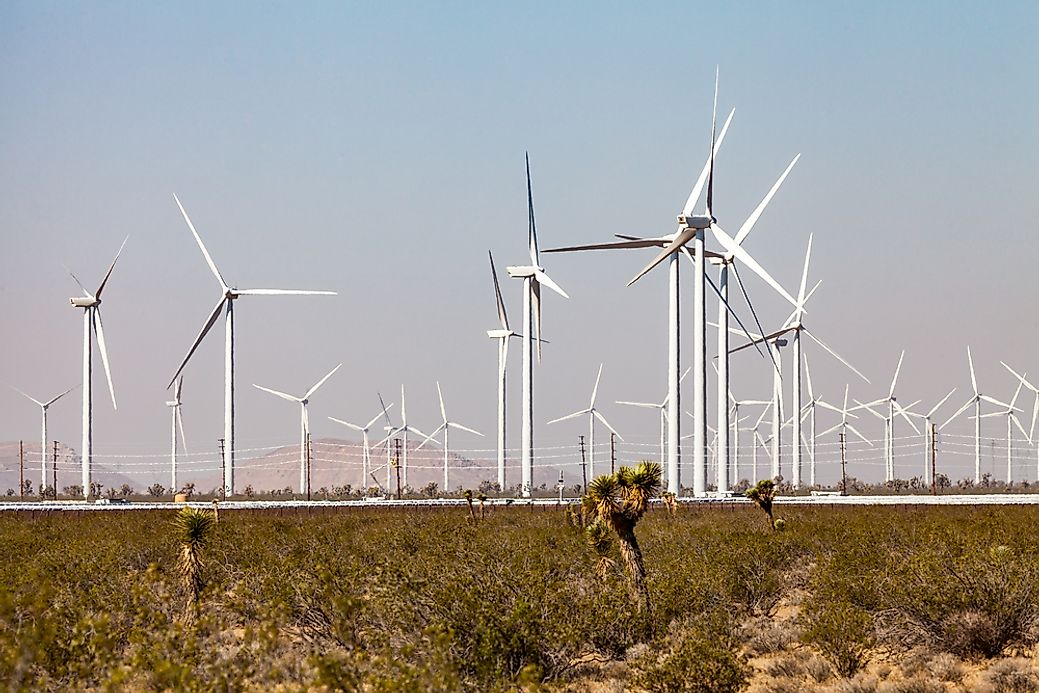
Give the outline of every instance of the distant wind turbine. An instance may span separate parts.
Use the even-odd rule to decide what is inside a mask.
[[[165,402],[167,406],[171,408],[171,482],[170,489],[171,493],[176,494],[178,490],[177,477],[177,432],[179,428],[182,445],[186,452],[186,438],[184,432],[181,409],[182,405],[182,393],[183,375],[174,384],[174,393],[173,400]]]
[[[489,338],[498,340],[498,362],[497,439],[497,477],[499,489],[504,491],[506,487],[506,397],[507,379],[506,374],[509,342],[511,338],[520,335],[510,329],[506,312],[496,272],[492,254],[488,251],[493,282],[500,329],[488,330],[487,334]]]
[[[368,477],[372,470],[372,466],[371,453],[369,441],[369,431],[379,418],[388,417],[388,409],[394,407],[392,402],[388,407],[384,405],[380,412],[365,424],[363,426],[355,424],[333,417],[328,417],[329,420],[343,425],[362,433],[363,444],[362,453],[362,461],[361,482],[359,489],[364,490],[368,485]]]
[[[1039,419],[1039,389],[1011,368],[1006,363],[1001,361],[1001,363],[1004,367],[1030,390],[1035,394],[1031,424],[1028,436],[1032,441],[1036,441],[1035,434],[1037,419]],[[1036,478],[1039,479],[1039,444],[1036,445],[1037,455],[1037,463]]]
[[[84,497],[89,499],[92,479],[92,349],[91,338],[92,334],[97,336],[98,346],[104,368],[113,405],[113,409],[117,409],[100,311],[101,297],[104,289],[127,241],[128,237],[123,242],[96,291],[92,294],[87,290],[74,274],[70,273],[85,296],[70,298],[71,306],[84,309],[83,376],[82,422],[81,479]]]
[[[623,437],[613,428],[602,414],[595,408],[595,402],[603,368],[601,363],[588,407],[548,422],[552,424],[588,414],[589,420],[589,478],[595,479],[595,420],[597,419],[619,439],[623,441]]]
[[[307,407],[310,398],[343,364],[339,364],[308,390],[301,398],[285,393],[254,384],[256,388],[292,402],[298,403],[301,408],[300,476],[299,490],[301,494],[309,492],[309,482],[307,464],[307,448],[309,432],[309,419]]]
[[[41,411],[41,482],[40,487],[41,491],[47,487],[48,428],[47,415],[50,406],[69,393],[76,388],[73,387],[50,399],[45,401],[41,401],[34,398],[17,388],[11,388],[39,406]]]
[[[443,460],[443,489],[446,493],[450,489],[449,480],[449,433],[451,428],[462,430],[483,437],[482,433],[458,423],[449,420],[446,414],[446,410],[441,388],[439,382],[437,382],[437,388],[440,407],[442,418],[442,423],[430,434],[426,438],[416,449],[420,449],[427,443],[434,439],[435,436],[442,431],[444,436],[442,447],[444,455]]]
[[[225,315],[225,381],[224,385],[225,405],[224,430],[224,477],[223,482],[225,493],[232,496],[235,492],[235,408],[234,375],[234,301],[244,295],[336,295],[336,292],[326,291],[272,289],[239,289],[227,285],[178,198],[174,195],[175,200],[208,265],[221,287],[221,296],[172,378],[167,388],[171,387],[181,373],[199,345],[214,325],[223,311]]]
[[[1006,481],[1008,485],[1013,483],[1012,453],[1013,447],[1012,437],[1013,433],[1012,425],[1016,425],[1031,445],[1032,441],[1030,434],[1025,431],[1018,417],[1015,412],[1020,410],[1015,407],[1016,402],[1025,383],[1024,376],[1018,383],[1013,397],[1005,410],[988,413],[981,416],[984,418],[1003,416],[1007,416],[1007,472]]]

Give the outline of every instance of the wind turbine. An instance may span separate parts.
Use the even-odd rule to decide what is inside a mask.
[[[739,423],[741,419],[739,415],[740,408],[744,406],[755,406],[764,405],[766,411],[771,402],[767,400],[737,400],[729,390],[729,396],[732,406],[729,412],[732,416],[733,438],[733,449],[732,466],[733,472],[732,479],[734,482],[739,483],[740,430]],[[721,459],[719,456],[719,466]]]
[[[499,489],[504,490],[506,486],[506,467],[505,462],[506,440],[506,393],[507,383],[506,370],[509,339],[519,334],[510,329],[504,304],[496,272],[492,254],[488,251],[495,293],[497,311],[501,329],[486,331],[489,338],[498,340],[498,392],[497,411],[498,415],[497,426],[497,473]]]
[[[1013,483],[1012,459],[1012,424],[1015,424],[1031,445],[1032,440],[1030,434],[1026,433],[1015,411],[1021,411],[1014,406],[1024,384],[1024,376],[1019,381],[1010,403],[1005,410],[984,414],[981,418],[987,418],[1001,416],[1007,416],[1007,472],[1006,481],[1009,486]]]
[[[400,426],[395,428],[390,427],[391,429],[389,433],[379,444],[385,443],[387,446],[388,464],[389,466],[389,443],[390,439],[399,434],[403,434],[403,452],[401,462],[401,482],[404,487],[408,487],[408,436],[409,432],[425,438],[426,434],[418,429],[408,424],[406,406],[405,386],[401,384],[401,392],[402,408],[401,410],[402,422]],[[387,487],[391,487],[390,478],[390,467],[388,466],[387,477]],[[387,423],[389,419],[387,415]]]
[[[589,478],[595,479],[595,420],[597,419],[619,439],[623,441],[623,437],[612,427],[601,413],[595,408],[595,402],[604,364],[600,364],[597,376],[588,407],[547,422],[551,424],[578,417],[587,414],[589,418]]]
[[[214,325],[223,311],[225,318],[225,367],[224,474],[224,489],[226,495],[235,495],[235,413],[234,380],[234,301],[244,295],[336,295],[336,292],[328,291],[270,289],[239,289],[230,286],[225,282],[191,221],[176,195],[173,196],[208,265],[221,287],[221,296],[172,378],[167,388],[173,385],[202,341]]]
[[[894,420],[896,413],[900,416],[919,434],[919,430],[909,417],[907,410],[898,404],[895,394],[895,388],[906,350],[902,350],[887,396],[865,404],[856,402],[860,408],[866,408],[885,421],[885,481],[890,481],[894,479]],[[872,410],[871,406],[888,405],[888,413],[886,417]]]
[[[184,432],[181,410],[182,404],[182,391],[183,375],[174,384],[174,393],[173,400],[165,402],[167,406],[171,408],[171,482],[170,489],[171,493],[176,494],[178,490],[177,479],[177,432],[179,427],[182,446],[186,449],[186,438]]]
[[[368,484],[367,479],[372,470],[371,463],[371,453],[369,441],[369,432],[372,426],[381,418],[386,417],[388,422],[388,409],[394,407],[392,402],[388,407],[384,405],[378,414],[377,414],[363,426],[355,424],[333,417],[328,417],[329,420],[343,425],[362,433],[363,444],[362,453],[362,469],[360,489],[366,488]]]
[[[803,407],[801,384],[801,372],[802,358],[801,333],[807,335],[810,339],[869,384],[869,380],[864,375],[811,332],[804,323],[805,305],[817,288],[818,282],[806,296],[807,281],[813,238],[810,234],[806,253],[795,308],[781,329],[754,341],[768,341],[789,333],[792,349],[793,379],[793,401],[791,409],[794,414],[794,428],[792,446],[792,484],[796,488],[801,486],[801,456],[802,434],[800,413]],[[756,342],[751,342],[731,350],[735,352],[744,349]]]
[[[437,381],[437,386],[440,408],[442,416],[442,423],[415,449],[421,449],[424,445],[432,440],[439,432],[443,431],[444,436],[443,445],[443,451],[444,455],[443,460],[444,484],[443,488],[446,493],[450,489],[449,480],[449,433],[451,428],[462,430],[483,437],[484,434],[456,422],[451,421],[447,418],[445,406],[439,381]]]
[[[1039,417],[1039,389],[1016,372],[1005,363],[1001,361],[1005,368],[1029,389],[1035,394],[1031,426],[1028,438],[1035,442],[1035,431],[1037,420]],[[1037,479],[1039,479],[1039,444],[1036,445],[1037,455]]]
[[[47,488],[47,467],[48,433],[47,414],[50,406],[69,393],[76,388],[73,387],[50,399],[45,401],[41,401],[34,398],[22,391],[16,388],[11,388],[39,406],[41,411],[41,482],[40,487],[41,491]]]
[[[840,429],[840,444],[845,450],[847,443],[847,431],[850,430],[864,442],[873,448],[873,443],[859,432],[852,424],[848,423],[848,417],[855,418],[859,418],[852,411],[858,407],[848,409],[849,384],[846,384],[843,403],[840,409],[836,410],[841,416],[841,422],[821,433],[820,436],[824,437],[834,431]],[[871,408],[872,413],[876,414]]]
[[[636,407],[641,408],[655,409],[659,411],[660,425],[660,460],[662,468],[664,468],[666,459],[666,438],[668,415],[668,398],[665,394],[665,398],[660,403],[651,403],[627,401],[615,401],[616,404]],[[680,378],[679,382],[683,381],[692,368],[687,368]]]
[[[540,264],[533,203],[529,161],[529,155],[525,154],[528,210],[528,246],[530,265],[506,267],[509,277],[523,279],[523,324],[524,328],[523,347],[521,457],[521,492],[524,497],[530,497],[533,484],[534,447],[533,408],[533,373],[532,354],[535,340],[537,344],[538,362],[541,357],[541,285],[546,286],[566,299],[570,297],[545,272]]]
[[[911,417],[915,417],[924,421],[923,431],[924,439],[924,477],[925,483],[929,484],[933,483],[931,463],[935,452],[935,442],[934,437],[931,433],[933,415],[949,398],[955,392],[956,388],[954,388],[930,410],[925,415],[910,411],[909,406],[905,408],[907,414]]]
[[[309,433],[309,419],[307,407],[310,398],[343,364],[339,364],[307,391],[301,398],[255,384],[254,387],[289,401],[299,403],[301,411],[300,473],[300,483],[299,488],[301,494],[309,492],[309,480],[307,460],[307,449]]]
[[[973,394],[963,406],[944,423],[940,426],[939,431],[944,428],[972,405],[975,409],[974,421],[975,425],[975,482],[980,484],[981,478],[981,402],[984,401],[997,406],[1007,408],[1014,408],[1008,404],[986,395],[981,394],[978,389],[970,348],[968,345],[967,349]]]
[[[88,291],[74,274],[70,273],[85,296],[70,298],[71,306],[84,309],[83,367],[82,436],[81,462],[82,466],[81,482],[85,499],[90,497],[92,469],[92,347],[91,340],[92,334],[96,335],[113,405],[113,409],[117,409],[100,312],[101,296],[117,261],[129,237],[123,242],[104,277],[93,295]]]

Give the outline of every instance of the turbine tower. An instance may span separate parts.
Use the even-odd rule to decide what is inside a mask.
[[[449,420],[446,414],[446,410],[439,381],[437,381],[437,388],[440,407],[442,418],[442,423],[415,449],[421,449],[424,445],[432,440],[439,432],[443,431],[444,436],[443,445],[443,488],[446,493],[450,490],[449,480],[449,433],[451,428],[462,430],[483,437],[484,434],[458,423]]]
[[[595,408],[595,402],[604,364],[600,364],[597,376],[588,407],[548,422],[551,424],[578,417],[587,414],[589,418],[589,475],[590,479],[595,479],[595,420],[597,419],[618,438],[623,441],[623,437],[612,427],[601,413]]]
[[[171,479],[170,490],[172,494],[176,494],[178,490],[177,477],[177,432],[179,428],[182,445],[186,453],[186,438],[184,432],[181,410],[182,404],[182,391],[183,375],[175,381],[173,400],[165,402],[167,406],[171,408]]]
[[[1008,407],[1002,411],[991,412],[981,416],[984,418],[1003,416],[1007,416],[1007,472],[1006,481],[1008,486],[1013,484],[1012,452],[1013,448],[1012,441],[1013,430],[1011,425],[1016,425],[1031,445],[1032,441],[1030,434],[1025,431],[1015,411],[1021,411],[1015,407],[1016,402],[1025,383],[1024,375],[1018,383],[1017,387]]]
[[[1031,426],[1029,430],[1028,438],[1035,442],[1035,431],[1037,420],[1039,417],[1039,389],[1016,372],[1005,363],[1001,361],[1002,365],[1013,375],[1021,381],[1025,387],[1035,393]],[[1036,478],[1039,479],[1039,444],[1036,445],[1037,455],[1037,463]]]
[[[864,408],[885,420],[885,481],[890,481],[895,478],[894,461],[894,418],[897,412],[919,435],[919,430],[909,417],[907,409],[898,404],[895,392],[897,380],[904,357],[905,349],[900,356],[889,391],[887,396],[866,404],[858,403],[860,408]],[[875,412],[871,407],[881,405],[885,403],[888,407],[888,413],[886,417]]]
[[[329,420],[346,426],[362,433],[363,444],[362,453],[362,460],[361,483],[359,488],[363,490],[367,487],[367,481],[368,477],[372,472],[372,466],[371,453],[369,441],[369,432],[372,426],[381,418],[386,417],[388,423],[388,409],[394,407],[392,402],[388,407],[384,405],[380,412],[365,424],[363,426],[355,424],[333,417],[328,417]]]
[[[225,373],[224,394],[225,406],[224,429],[224,490],[226,495],[235,495],[235,401],[234,378],[234,301],[244,295],[336,295],[335,291],[325,291],[269,289],[239,289],[229,286],[223,278],[178,198],[173,196],[208,265],[221,287],[221,296],[172,378],[167,388],[171,387],[183,370],[199,345],[223,313],[225,317]]]
[[[969,345],[967,349],[972,387],[974,394],[961,408],[939,427],[939,431],[944,428],[972,405],[976,409],[973,417],[975,425],[975,483],[981,482],[981,402],[984,401],[1000,407],[1014,409],[1010,404],[1002,402],[979,392],[970,349]]]
[[[539,363],[541,356],[541,285],[546,286],[565,298],[570,298],[544,271],[540,264],[533,204],[529,160],[529,155],[525,155],[528,211],[528,245],[530,265],[507,267],[508,276],[523,279],[523,323],[524,327],[523,348],[521,457],[521,492],[524,497],[530,497],[533,483],[534,447],[533,408],[533,373],[532,354],[535,341]]]
[[[506,391],[507,385],[506,370],[509,340],[518,335],[509,328],[507,316],[496,272],[492,254],[488,251],[495,293],[497,311],[501,329],[486,331],[489,338],[498,340],[498,366],[497,435],[497,482],[500,490],[504,491],[506,487]]]
[[[17,388],[13,388],[17,392],[39,406],[41,411],[41,482],[40,487],[41,491],[47,487],[47,462],[48,440],[48,431],[47,414],[50,406],[69,393],[76,387],[72,387],[47,401],[41,401],[34,398]]]
[[[301,398],[285,393],[254,384],[256,388],[292,402],[298,403],[301,408],[300,472],[300,483],[299,488],[301,494],[310,492],[307,463],[307,448],[309,432],[309,419],[307,407],[310,398],[343,364],[339,364],[307,391]]]
[[[113,405],[113,409],[117,409],[100,312],[101,296],[117,261],[129,237],[123,242],[104,277],[95,292],[91,294],[73,274],[72,277],[83,292],[85,296],[69,298],[73,307],[83,309],[84,324],[83,353],[82,357],[83,371],[82,425],[81,470],[81,480],[84,497],[89,499],[92,479],[92,335],[96,335],[99,350],[104,368]]]

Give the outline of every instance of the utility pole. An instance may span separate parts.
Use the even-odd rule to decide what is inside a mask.
[[[846,433],[842,431],[840,434],[840,449],[841,457],[842,479],[842,495],[846,496],[847,494],[846,456]]]
[[[306,441],[306,490],[307,502],[311,501],[311,461],[312,457],[311,446],[311,437],[308,431]]]
[[[221,487],[221,496],[226,500],[227,489],[226,480],[227,479],[226,472],[225,438],[221,438],[218,440],[221,463],[221,480],[222,478]],[[177,494],[177,489],[171,489],[173,494]]]
[[[394,459],[393,464],[396,474],[396,492],[397,500],[401,500],[402,496],[401,478],[400,471],[401,438],[394,438]]]
[[[931,447],[931,467],[932,489],[932,494],[937,496],[936,466],[937,434],[937,425],[933,422],[931,425],[931,434],[932,438]]]
[[[585,444],[584,435],[579,436],[582,474],[583,484],[583,493],[587,493],[587,472],[585,450]]]
[[[611,475],[616,473],[615,465],[616,461],[615,444],[615,434],[611,432],[610,444],[611,454]]]
[[[19,440],[19,497],[24,499],[24,491],[25,487],[24,482],[24,452],[23,441]]]
[[[53,440],[53,452],[52,475],[52,486],[55,500],[57,497],[58,488],[57,481],[57,472],[58,450],[59,444],[57,440]]]

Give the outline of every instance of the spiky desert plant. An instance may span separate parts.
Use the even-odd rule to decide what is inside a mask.
[[[771,479],[763,479],[758,482],[756,486],[745,492],[746,497],[755,502],[766,514],[770,529],[776,530],[775,520],[773,514],[773,502],[776,491],[776,487],[775,482]]]
[[[677,510],[676,494],[672,492],[666,492],[661,494],[661,498],[668,511],[669,514],[673,516],[676,514]]]
[[[596,574],[604,581],[616,564],[610,556],[613,546],[611,530],[605,523],[597,520],[585,529],[585,536],[588,543],[595,552],[598,558],[596,566]]]
[[[597,477],[589,486],[587,502],[598,519],[615,532],[619,540],[620,552],[628,574],[630,589],[640,611],[648,611],[650,606],[648,589],[645,582],[645,568],[643,556],[635,534],[635,527],[646,511],[649,499],[659,492],[661,480],[661,467],[658,463],[644,461],[633,467],[622,467],[614,474]]]
[[[179,570],[183,584],[189,595],[189,606],[196,606],[204,585],[203,578],[204,564],[201,553],[208,542],[216,523],[212,512],[198,508],[184,507],[176,516],[174,524],[180,545]]]
[[[471,489],[466,489],[463,494],[468,506],[470,517],[471,522],[475,523],[477,520],[474,509],[473,502],[473,493]]]
[[[480,505],[480,519],[483,520],[485,516],[485,503],[489,497],[486,494],[481,492],[477,497]]]

